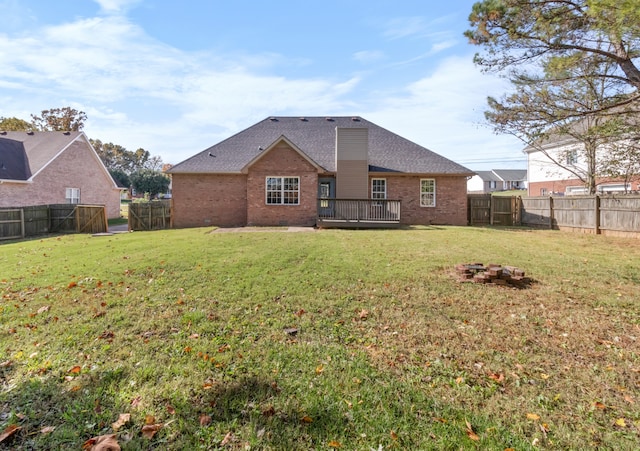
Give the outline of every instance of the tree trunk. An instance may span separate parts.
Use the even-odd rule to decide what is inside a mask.
[[[613,43],[618,60],[618,64],[627,77],[629,83],[633,85],[637,90],[640,90],[640,71],[635,65],[629,56],[627,51],[624,46],[624,43],[620,41],[614,39]]]

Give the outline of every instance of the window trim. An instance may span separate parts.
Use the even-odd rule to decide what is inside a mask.
[[[387,187],[387,179],[385,178],[371,178],[371,199],[374,200],[386,200],[388,195]],[[384,191],[376,191],[374,190],[374,186],[376,181],[383,181]],[[376,194],[383,194],[383,197],[376,197]]]
[[[436,188],[437,186],[435,178],[420,178],[420,207],[431,208],[436,207]],[[432,191],[423,191],[423,182],[431,182],[432,187]],[[432,202],[426,205],[423,200],[425,195],[431,195],[427,197],[432,197]]]
[[[68,187],[66,188],[65,189],[65,197],[66,203],[75,205],[76,204],[80,204],[81,195],[81,191],[80,188],[76,188]],[[73,195],[76,194],[76,196]]]
[[[300,176],[265,176],[265,205],[270,206],[300,206]],[[294,190],[288,189],[290,190],[284,189],[287,185],[285,181],[287,179],[295,179],[296,189]],[[277,179],[279,187],[277,190],[269,190],[269,183],[270,179]],[[279,202],[270,202],[269,193],[278,193]],[[295,193],[295,203],[284,201],[288,198],[285,194]]]

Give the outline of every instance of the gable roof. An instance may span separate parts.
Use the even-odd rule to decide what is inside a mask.
[[[327,172],[336,172],[335,152],[336,138],[336,128],[368,128],[369,138],[368,159],[370,172],[390,172],[416,174],[451,175],[473,175],[472,171],[415,143],[404,138],[360,117],[269,117],[213,146],[172,167],[168,173],[239,173],[251,162],[257,159],[262,152],[284,137],[306,156]]]
[[[527,169],[495,169],[491,171],[496,174],[502,181],[527,181]]]
[[[478,176],[484,181],[503,181],[492,171],[475,171],[477,176]]]
[[[114,189],[117,185],[91,145],[85,134],[79,131],[67,132],[56,131],[36,132],[14,131],[0,131],[0,180],[30,183],[34,178],[63,152],[76,141],[83,140],[89,147],[98,163],[112,181]]]

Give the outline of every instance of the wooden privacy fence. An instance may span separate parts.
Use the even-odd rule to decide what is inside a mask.
[[[640,195],[591,195],[589,196],[540,197],[522,198],[522,225],[555,229],[580,231],[587,233],[640,237]]]
[[[128,224],[129,230],[141,231],[167,229],[171,226],[171,200],[162,200],[140,203],[136,202],[129,204]]]
[[[490,194],[470,194],[468,197],[468,223],[471,225],[497,225],[508,226],[519,225],[521,219],[520,196],[493,196]]]
[[[48,205],[8,208],[0,208],[0,240],[17,239],[51,233],[105,233],[108,229],[105,206],[63,204]]]
[[[584,232],[589,233],[640,237],[640,195],[606,195],[543,197],[523,197],[515,196],[507,197],[475,194],[468,196],[468,221],[470,225],[518,225]]]

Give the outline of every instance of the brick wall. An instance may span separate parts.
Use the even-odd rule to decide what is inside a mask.
[[[318,179],[317,169],[298,153],[285,143],[281,143],[272,149],[250,167],[247,179],[247,225],[280,225],[311,226],[315,225],[317,217],[317,201]],[[300,177],[300,205],[266,205],[266,198],[265,183],[268,176],[283,177],[294,176]]]
[[[528,196],[536,196],[558,194],[565,194],[567,187],[580,187],[584,185],[579,179],[569,179],[567,180],[552,180],[540,182],[531,182],[528,187]],[[640,190],[640,178],[634,178],[628,182],[631,186],[631,191],[635,191]],[[597,180],[597,184],[610,183],[623,183],[623,180],[610,178],[601,178]],[[544,189],[546,194],[542,194]]]
[[[179,228],[209,226],[213,225],[226,227],[247,225],[247,200],[246,175],[186,174],[172,174],[173,226]]]
[[[441,176],[437,177],[402,176],[389,176],[380,178],[387,178],[387,199],[401,199],[401,223],[409,225],[427,225],[432,224],[467,225],[467,184],[466,177]],[[420,207],[420,182],[421,178],[436,178],[436,207]]]
[[[0,207],[13,207],[52,204],[66,204],[66,188],[80,188],[80,202],[84,204],[105,205],[108,218],[115,218],[120,216],[120,191],[114,187],[113,181],[104,170],[96,156],[86,142],[82,140],[77,140],[33,178],[33,183],[4,183],[0,185]]]

